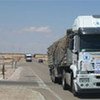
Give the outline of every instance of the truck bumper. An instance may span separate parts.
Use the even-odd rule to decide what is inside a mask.
[[[100,89],[95,88],[97,89],[89,89],[85,88],[87,89],[78,89],[77,93],[100,93]]]
[[[32,60],[28,59],[27,58],[26,62],[32,62]]]
[[[76,92],[81,93],[100,93],[100,74],[86,74],[88,75],[83,74],[85,75],[80,75],[80,77],[79,77],[74,81],[75,85],[76,89],[75,87]]]
[[[86,86],[84,87],[80,87],[77,83],[76,85],[77,89],[76,92],[79,93],[100,93],[100,86],[94,86],[96,87],[93,86],[88,87],[90,86],[87,87]]]

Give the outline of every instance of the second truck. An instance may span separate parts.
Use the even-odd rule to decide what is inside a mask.
[[[62,84],[63,89],[68,89],[70,85],[70,87],[74,95],[75,95],[78,93],[100,93],[100,16],[98,15],[94,15],[90,16],[78,16],[75,20],[73,25],[71,29],[68,29],[66,35],[62,38],[52,44],[48,49],[48,63],[50,71],[51,80],[55,83],[60,81]]]

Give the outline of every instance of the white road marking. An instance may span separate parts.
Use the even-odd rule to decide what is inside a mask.
[[[37,77],[37,81],[39,85],[39,87],[44,88],[50,91],[58,100],[62,100],[62,98],[57,95],[59,94],[57,94],[49,88],[39,76],[33,71],[34,75]]]

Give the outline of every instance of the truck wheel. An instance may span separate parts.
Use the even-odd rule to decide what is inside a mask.
[[[58,81],[58,79],[55,75],[54,69],[53,71],[52,69],[51,78],[52,82],[57,83]]]
[[[74,96],[77,96],[78,94],[75,89],[74,83],[73,82],[72,88],[72,92]]]
[[[67,88],[67,86],[65,78],[62,78],[62,86],[65,91]]]
[[[53,74],[51,77],[52,82],[57,83],[58,81],[57,76],[56,78]]]
[[[66,73],[67,72],[63,71],[62,82],[62,86],[64,90],[67,90],[69,87],[67,83],[66,82]]]
[[[78,94],[75,89],[74,80],[73,82],[74,78],[73,80],[73,74],[71,77],[71,90],[74,96],[77,96]]]

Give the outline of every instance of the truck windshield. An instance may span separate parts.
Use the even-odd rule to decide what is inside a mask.
[[[31,56],[25,56],[28,57],[33,57]]]
[[[91,50],[95,51],[96,50],[100,50],[100,35],[81,35],[80,38],[80,50]]]

